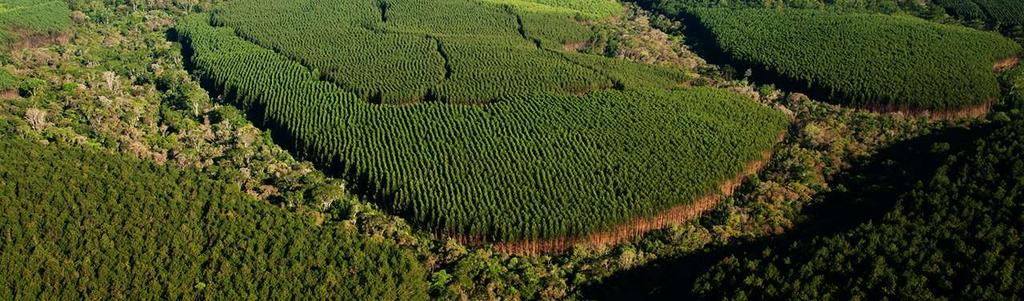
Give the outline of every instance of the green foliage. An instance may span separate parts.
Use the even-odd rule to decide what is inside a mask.
[[[65,1],[57,0],[44,1],[34,0],[0,0],[0,44],[7,44],[12,42],[15,37],[10,29],[27,30],[33,32],[48,33],[60,31],[71,25],[70,12]]]
[[[627,84],[614,80],[625,76],[612,69],[594,69],[574,63],[561,49],[564,43],[586,41],[592,31],[569,13],[526,10],[515,6],[489,5],[473,1],[412,0],[390,1],[291,1],[245,0],[229,2],[216,8],[211,18],[212,24],[233,28],[240,36],[261,46],[275,50],[310,68],[321,77],[364,99],[387,104],[400,104],[433,101],[466,104],[481,104],[512,95],[525,95],[540,91],[571,94],[609,88],[641,88],[655,86],[641,79]],[[679,86],[686,78],[685,71],[663,68],[659,72],[644,76],[668,88]],[[593,60],[613,60],[595,56]]]
[[[391,243],[358,238],[353,231],[337,224],[318,226],[302,216],[251,199],[232,184],[215,181],[196,172],[151,164],[128,158],[76,149],[41,146],[36,142],[4,139],[0,141],[0,228],[4,229],[0,242],[0,299],[291,299],[301,296],[322,299],[361,300],[426,300],[427,283],[424,269],[412,255]]]
[[[1024,25],[1024,2],[1017,0],[934,0],[935,4],[939,5],[946,9],[950,14],[963,19],[970,20],[982,20],[992,24],[1013,25]]]
[[[17,88],[19,82],[17,78],[13,75],[6,69],[0,68],[0,92],[1,92]]]
[[[18,86],[19,94],[23,96],[28,97],[41,94],[46,89],[48,84],[45,80],[33,78],[22,81]]]
[[[720,8],[769,8],[780,9],[787,8],[827,10],[839,12],[876,13],[895,15],[914,16],[942,24],[959,23],[966,27],[997,32],[1020,43],[1024,40],[1024,25],[1021,18],[1024,11],[1021,0],[939,0],[917,1],[895,0],[631,0],[643,7],[669,16],[676,17],[693,7]],[[951,19],[950,15],[957,19]]]
[[[986,19],[987,15],[983,9],[973,0],[933,0],[934,3],[944,8],[949,14],[963,19],[972,20]]]
[[[1017,114],[1024,112],[1024,65],[1019,65],[1002,74],[1002,81],[1004,86],[1008,91],[1004,97],[1001,106],[1006,111]]]
[[[664,12],[674,15],[686,7],[749,8],[786,8],[809,9],[827,9],[856,12],[869,12],[894,13],[901,10],[901,5],[904,10],[916,11],[918,4],[899,0],[637,0],[636,2],[646,7],[650,7],[659,10],[670,10]]]
[[[530,39],[537,39],[542,44],[541,47],[548,49],[560,49],[564,44],[577,43],[590,39],[595,34],[593,29],[588,26],[582,26],[579,20],[571,15],[559,13],[530,13],[527,11],[523,13],[517,13],[522,23],[522,35]]]
[[[929,152],[944,158],[933,172],[915,185],[908,183],[909,190],[893,191],[879,199],[870,199],[870,203],[883,203],[890,199],[895,205],[875,221],[862,223],[839,233],[811,237],[772,249],[735,257],[727,257],[698,280],[696,293],[711,299],[982,299],[990,300],[1016,299],[1024,293],[1024,279],[1019,277],[1024,259],[1021,255],[1024,245],[1020,231],[1024,226],[1024,204],[1021,193],[1024,184],[1024,118],[1005,116],[990,129],[982,127],[968,133],[969,141],[962,151],[952,152],[949,143],[935,143]],[[898,185],[902,183],[879,183],[878,185]]]
[[[713,35],[719,47],[739,62],[758,66],[771,73],[806,84],[811,90],[851,105],[889,109],[955,109],[995,100],[1000,94],[998,82],[992,68],[995,61],[1017,55],[1022,51],[1019,45],[994,33],[987,33],[961,27],[935,24],[917,18],[868,14],[844,14],[827,11],[743,9],[739,10],[711,9],[693,9],[694,13]]]
[[[483,2],[515,7],[526,11],[542,13],[549,13],[568,14],[588,18],[601,18],[620,15],[623,11],[623,6],[616,1],[610,0],[479,0]]]
[[[377,106],[319,79],[298,63],[237,37],[231,29],[211,27],[203,15],[184,19],[178,27],[183,43],[195,53],[190,57],[202,79],[221,90],[279,133],[286,133],[297,152],[327,163],[328,168],[347,174],[356,185],[389,197],[392,208],[435,230],[475,235],[487,239],[530,239],[582,234],[601,230],[693,200],[716,189],[720,182],[737,176],[748,162],[758,159],[770,148],[787,123],[782,114],[736,94],[717,89],[608,91],[572,96],[543,93],[505,97],[487,106],[456,106],[434,103],[405,106]]]

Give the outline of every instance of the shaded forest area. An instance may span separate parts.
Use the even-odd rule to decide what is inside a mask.
[[[615,246],[598,248],[578,247],[564,254],[545,256],[511,256],[487,247],[467,246],[420,232],[400,218],[383,212],[370,200],[358,196],[354,184],[327,177],[310,163],[296,160],[271,138],[271,132],[257,129],[243,113],[221,99],[210,98],[184,67],[180,44],[169,34],[179,17],[211,8],[211,1],[175,0],[106,1],[71,0],[73,23],[65,32],[71,40],[0,54],[0,136],[58,149],[83,149],[93,153],[136,158],[146,166],[165,166],[209,178],[216,185],[236,186],[252,200],[224,203],[242,203],[271,212],[257,223],[295,219],[283,225],[318,225],[328,229],[311,231],[336,238],[313,236],[308,241],[353,242],[341,248],[358,248],[358,240],[367,245],[413,253],[416,260],[407,290],[412,295],[373,295],[382,288],[393,294],[400,292],[384,284],[361,296],[475,300],[503,299],[544,300],[643,296],[651,299],[690,296],[721,297],[737,297],[756,284],[779,295],[785,292],[778,279],[796,279],[792,276],[764,277],[765,264],[792,253],[786,242],[817,248],[799,237],[821,237],[795,231],[840,217],[850,217],[846,227],[818,231],[833,237],[864,224],[865,217],[830,208],[826,196],[873,190],[855,186],[855,175],[869,165],[886,166],[873,159],[880,148],[934,129],[1013,119],[1024,106],[1000,104],[984,119],[936,122],[894,114],[877,114],[832,106],[766,83],[750,84],[738,71],[699,64],[700,77],[691,82],[737,91],[796,118],[764,171],[746,180],[734,196],[724,199],[700,220],[661,230]],[[175,291],[167,296],[228,296],[241,291],[241,279],[271,279],[258,284],[253,294],[297,292],[302,295],[318,294],[322,291],[301,289],[332,278],[302,279],[259,272],[246,276],[242,269],[195,278],[191,272],[168,281],[169,288],[137,285],[144,281],[183,274],[159,272],[162,264],[135,267],[138,277],[120,275],[126,263],[140,265],[115,252],[107,258],[93,255],[123,247],[108,234],[108,239],[75,238],[101,248],[72,250],[87,255],[88,260],[33,262],[47,269],[21,268],[28,256],[54,257],[73,248],[34,248],[31,254],[4,251],[17,245],[0,241],[0,250],[14,262],[0,273],[0,290],[10,284],[39,298],[97,296],[118,299],[127,287],[148,292]],[[589,47],[622,51],[624,45],[647,45],[626,39],[639,34],[618,24],[606,26],[621,31]],[[1020,98],[1024,85],[1024,67],[1003,74],[1011,83],[1004,88],[1007,96]],[[874,213],[873,221],[879,221],[894,208],[892,197],[865,211]],[[337,290],[348,291],[348,285],[367,286],[360,277],[333,278]],[[289,244],[274,236],[271,247],[254,242],[252,252]],[[247,265],[247,258],[221,265],[225,270]],[[21,212],[41,212],[33,202],[17,201],[34,211],[10,207]],[[654,14],[649,25],[674,23]],[[706,293],[723,285],[740,287],[715,294]],[[83,263],[77,270],[60,270],[71,263]],[[359,266],[377,263],[350,257]],[[225,224],[248,226],[249,222],[227,220]],[[309,269],[308,273],[332,274],[325,269]],[[667,30],[677,42],[682,31]],[[15,218],[38,218],[44,215],[25,214]],[[713,278],[726,273],[744,278]],[[163,261],[172,253],[152,255]],[[0,299],[18,299],[2,292]],[[229,280],[216,280],[223,275],[235,275]],[[748,277],[756,282],[736,285]],[[908,158],[925,161],[931,155]],[[58,217],[72,222],[82,217]],[[643,49],[624,53],[651,53]],[[700,268],[688,274],[682,268]],[[973,136],[973,129],[958,132]],[[279,259],[290,254],[267,255]],[[935,170],[928,163],[914,163]],[[652,30],[644,23],[640,30]],[[604,289],[600,285],[620,285]]]
[[[617,300],[643,298],[668,299],[707,298],[711,299],[818,298],[826,299],[940,296],[1012,298],[1024,288],[1024,283],[1013,277],[1022,252],[1019,248],[1022,207],[1018,200],[1024,178],[1024,159],[1017,155],[1024,151],[1024,121],[1018,120],[997,122],[972,128],[952,128],[892,145],[840,177],[836,190],[819,196],[806,211],[809,218],[787,234],[699,251],[681,257],[661,259],[647,266],[623,272],[585,289],[587,296],[597,299]]]

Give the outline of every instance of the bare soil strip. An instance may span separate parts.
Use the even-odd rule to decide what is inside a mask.
[[[573,52],[579,52],[579,50],[584,48],[587,44],[585,41],[581,41],[577,42],[574,42],[566,43],[562,45],[564,50],[566,51]]]
[[[1005,58],[1007,59],[1000,60],[994,63],[993,67],[993,71],[998,72],[1004,72],[1018,65],[1020,61],[1020,58],[1015,56],[1016,57]]]
[[[739,175],[721,184],[717,192],[711,193],[690,203],[669,208],[654,216],[637,218],[630,222],[621,225],[612,231],[598,232],[579,237],[566,237],[541,240],[494,242],[495,249],[506,254],[521,255],[533,255],[562,252],[573,248],[578,245],[599,246],[615,245],[643,235],[648,232],[686,223],[699,217],[705,212],[715,207],[723,197],[731,195],[748,176],[758,173],[770,159],[773,151],[769,150],[763,153],[761,158],[748,164]],[[465,245],[483,245],[478,238],[458,235],[451,236]],[[779,135],[779,142],[784,137],[783,133]]]
[[[15,99],[19,97],[19,92],[15,89],[8,89],[10,90],[6,90],[0,91],[0,99]]]
[[[71,39],[71,34],[67,32],[47,33],[42,33],[20,28],[15,28],[10,30],[16,37],[14,42],[10,46],[11,50],[17,50],[40,47],[51,44],[64,45],[69,43]]]

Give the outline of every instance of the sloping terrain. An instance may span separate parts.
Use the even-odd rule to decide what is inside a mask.
[[[411,254],[392,243],[359,238],[352,230],[336,224],[319,226],[304,217],[252,199],[234,186],[190,170],[183,170],[113,155],[65,147],[43,146],[36,142],[6,138],[0,139],[0,209],[0,299],[290,299],[299,296],[356,300],[397,300],[426,299],[425,269]]]
[[[841,13],[826,10],[772,9],[694,9],[693,13],[712,34],[717,46],[736,61],[775,76],[780,80],[796,81],[793,88],[844,104],[886,111],[914,110],[955,110],[990,103],[999,97],[1000,90],[993,67],[997,61],[1016,56],[1022,51],[1019,45],[994,33],[983,32],[962,27],[936,24],[916,18],[875,14]]]
[[[241,30],[210,24],[232,24],[223,9],[211,16],[197,15],[181,23],[178,33],[190,51],[195,70],[210,85],[278,133],[286,144],[354,182],[356,186],[426,228],[478,241],[541,239],[605,231],[639,217],[652,216],[665,209],[685,204],[718,190],[718,185],[739,175],[749,163],[763,158],[787,123],[782,114],[735,93],[709,88],[677,90],[641,86],[590,92],[579,96],[537,88],[521,89],[548,84],[535,76],[571,77],[571,72],[546,69],[517,70],[504,79],[501,72],[467,76],[469,91],[489,91],[506,82],[514,86],[494,102],[483,106],[450,105],[435,102],[398,106],[369,103],[320,71],[283,54],[247,40]],[[641,85],[663,82],[663,73],[637,72],[643,68],[661,68],[594,56],[549,50],[535,46],[529,50],[557,57],[553,65],[580,67],[603,78],[632,77]],[[440,38],[458,38],[465,22],[484,22],[479,31],[493,30],[495,43],[524,43],[523,38],[496,24],[515,23],[508,13],[489,19],[461,21],[455,17],[413,19],[389,18],[380,26],[409,30],[429,23],[435,32],[450,32]],[[494,57],[508,57],[509,62],[537,60],[534,55],[501,48],[473,51],[473,47],[455,48],[483,57],[480,63],[502,62]],[[459,77],[458,50],[451,49],[452,79]],[[303,49],[308,42],[300,39],[287,43]],[[399,17],[400,3],[385,10]],[[351,56],[339,54],[317,57],[345,59]],[[257,29],[266,25],[242,25]],[[368,7],[366,13],[380,13]]]
[[[0,0],[0,45],[8,45],[14,42],[19,34],[47,34],[63,30],[69,26],[71,22],[70,16],[71,12],[64,1],[56,0],[39,1],[35,0]]]

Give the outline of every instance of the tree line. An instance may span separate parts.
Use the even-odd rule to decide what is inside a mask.
[[[192,50],[197,74],[211,86],[281,135],[298,153],[322,163],[329,170],[347,177],[366,194],[379,197],[392,209],[437,232],[468,235],[487,241],[549,238],[595,232],[693,200],[715,190],[720,183],[738,175],[747,164],[768,152],[788,122],[782,114],[735,93],[716,89],[603,91],[575,97],[536,92],[527,96],[507,98],[483,107],[429,103],[410,106],[383,106],[366,103],[358,97],[318,78],[303,66],[279,54],[241,39],[231,29],[210,26],[206,16],[193,16],[179,25],[180,40]]]

